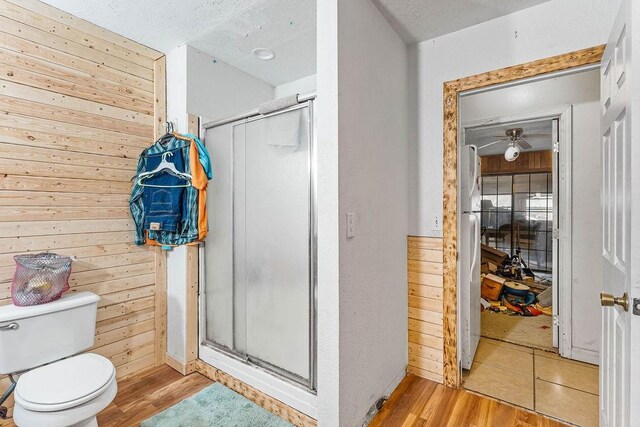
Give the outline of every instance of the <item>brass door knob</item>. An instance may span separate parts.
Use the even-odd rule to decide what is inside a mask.
[[[604,306],[610,306],[619,305],[626,311],[628,311],[629,305],[629,301],[628,296],[626,292],[620,297],[615,297],[612,295],[601,291],[600,297],[601,305]]]

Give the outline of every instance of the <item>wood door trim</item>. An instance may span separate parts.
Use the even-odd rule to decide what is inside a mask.
[[[458,145],[458,106],[460,93],[467,91],[510,82],[593,64],[600,62],[604,51],[604,44],[582,50],[479,74],[444,83],[443,93],[444,113],[443,140],[443,273],[444,286],[443,293],[443,307],[444,323],[443,327],[444,349],[443,377],[445,385],[455,388],[460,386],[461,377],[457,362],[458,358],[457,349],[457,244],[458,190],[457,167]]]
[[[186,320],[185,337],[186,341],[185,346],[186,364],[193,364],[198,359],[199,349],[199,309],[198,304],[199,278],[199,252],[200,244],[197,245],[187,246],[187,250],[186,263],[187,261],[186,274],[185,302]],[[193,135],[200,137],[199,115],[188,114],[188,132]]]
[[[166,362],[167,335],[167,257],[166,252],[159,247],[154,248],[155,256],[155,270],[156,280],[155,303],[155,365],[158,366]],[[154,141],[161,137],[165,132],[165,126],[167,108],[166,83],[166,59],[164,55],[154,62]]]

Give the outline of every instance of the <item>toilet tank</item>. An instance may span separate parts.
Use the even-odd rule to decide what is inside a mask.
[[[0,307],[0,375],[23,371],[73,355],[94,346],[97,307],[100,296],[90,292],[68,293],[57,301],[40,305],[25,307],[10,305]]]

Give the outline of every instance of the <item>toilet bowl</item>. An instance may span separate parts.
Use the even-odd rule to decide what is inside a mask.
[[[15,391],[15,403],[13,417],[15,424],[20,427],[71,427],[97,426],[96,415],[112,402],[117,392],[115,368],[111,361],[97,354],[86,353],[48,364],[32,370],[19,377]]]

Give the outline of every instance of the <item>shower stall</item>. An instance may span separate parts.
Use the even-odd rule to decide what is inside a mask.
[[[299,97],[299,104],[264,115],[255,111],[222,121],[204,124],[201,129],[204,141],[210,153],[215,177],[209,184],[207,199],[210,232],[201,254],[200,313],[200,358],[212,365],[304,412],[307,406],[314,406],[316,379],[316,201],[313,109],[314,95]]]

